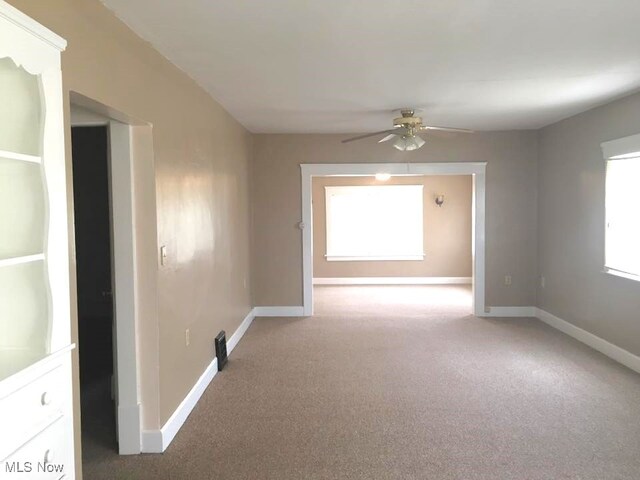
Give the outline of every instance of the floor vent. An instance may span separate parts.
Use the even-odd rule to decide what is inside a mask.
[[[222,370],[228,361],[225,331],[221,331],[215,338],[215,347],[216,355],[217,359],[218,371]]]

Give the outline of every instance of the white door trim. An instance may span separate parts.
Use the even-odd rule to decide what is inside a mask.
[[[473,175],[472,236],[473,276],[473,313],[478,316],[484,315],[485,303],[485,222],[486,162],[456,162],[454,163],[389,163],[337,164],[301,164],[301,187],[302,217],[301,221],[303,252],[303,304],[304,316],[313,315],[313,232],[311,192],[312,188],[312,177],[317,176],[368,176],[383,172],[398,176],[435,175]]]
[[[88,109],[80,115],[72,116],[71,127],[107,126],[108,132],[108,143],[109,153],[108,157],[112,261],[113,296],[115,359],[114,369],[117,416],[117,430],[119,454],[141,454],[141,404],[139,395],[138,362],[136,323],[135,270],[136,261],[135,250],[135,225],[133,195],[133,167],[131,145],[131,125],[116,121]]]
[[[109,122],[110,170],[110,186],[112,225],[113,273],[114,284],[113,295],[114,301],[116,356],[118,443],[120,454],[136,454],[141,452],[140,402],[138,395],[138,383],[135,281],[136,277],[135,226],[133,195],[133,167],[131,153],[131,126],[113,120]]]

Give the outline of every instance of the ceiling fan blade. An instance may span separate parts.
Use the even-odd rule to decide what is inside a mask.
[[[474,133],[474,131],[472,130],[456,128],[448,127],[433,126],[427,125],[423,125],[422,127],[421,125],[421,130],[434,130],[451,132],[462,133]]]
[[[398,135],[398,133],[392,133],[379,140],[378,143],[382,143],[388,141],[392,139]]]
[[[366,138],[370,137],[387,133],[387,134],[391,133],[395,131],[395,129],[388,129],[386,130],[380,131],[372,133],[362,135],[343,140],[342,139],[342,143],[346,143]]]
[[[408,134],[408,132],[406,128],[402,127],[397,127],[393,130],[390,131],[393,133],[391,133],[382,139],[377,142],[380,143],[388,141],[392,139],[397,136],[403,136]]]
[[[429,131],[425,131],[425,134],[429,136],[430,137],[436,137],[445,139],[449,139],[457,137],[458,133],[446,131],[431,130]]]

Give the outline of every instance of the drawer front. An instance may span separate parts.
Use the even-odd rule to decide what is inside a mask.
[[[0,460],[4,459],[18,448],[55,421],[65,413],[68,395],[64,388],[69,389],[70,385],[65,369],[61,365],[57,367],[0,400],[0,423],[5,431],[12,432],[12,435],[0,435]]]
[[[59,419],[14,453],[0,464],[3,479],[12,480],[56,480],[69,477],[74,467],[69,460],[70,436],[72,435],[71,424],[68,418],[64,417]]]

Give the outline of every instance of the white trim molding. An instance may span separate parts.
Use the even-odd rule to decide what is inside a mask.
[[[142,440],[143,452],[148,453],[160,453],[164,452],[186,420],[208,386],[218,372],[217,363],[217,359],[214,359],[209,365],[177,408],[161,429],[160,431],[144,431],[142,434]]]
[[[328,255],[324,255],[327,261],[367,261],[372,262],[383,261],[422,261],[426,255],[423,252],[418,254],[406,255],[392,255],[370,256],[350,256]]]
[[[602,272],[602,273],[613,276],[635,281],[640,282],[640,275],[633,274],[606,267],[605,267]]]
[[[131,150],[131,134],[130,125],[110,120],[108,125],[109,147],[109,157],[108,164],[110,179],[109,203],[111,212],[113,295],[115,344],[116,359],[114,372],[117,383],[116,391],[118,414],[118,445],[120,455],[141,453],[140,399],[139,394],[137,325],[139,321],[136,311],[137,300],[136,295],[136,227],[134,209],[133,165]]]
[[[302,306],[259,306],[254,308],[254,313],[255,317],[300,317],[305,316],[304,309]]]
[[[251,325],[255,317],[255,309],[252,309],[246,316],[242,322],[233,334],[229,338],[227,342],[227,350],[229,355],[233,351],[248,329]]]
[[[536,308],[536,317],[545,323],[570,336],[636,372],[640,374],[640,357],[609,342],[554,315],[539,308]]]
[[[640,134],[633,135],[601,143],[604,159],[609,160],[622,159],[630,157],[635,157],[640,156]]]
[[[312,279],[314,285],[434,285],[457,284],[472,284],[472,277],[316,277]]]
[[[160,430],[153,430],[143,431],[141,437],[142,452],[147,453],[163,453],[170,444],[194,408],[206,389],[214,378],[218,372],[217,359],[214,358],[177,408]],[[255,317],[255,309],[251,309],[240,325],[229,339],[227,343],[228,355],[233,351],[250,326]]]
[[[472,231],[473,277],[473,313],[478,316],[483,316],[485,311],[485,224],[486,162],[452,162],[450,163],[373,163],[351,164],[301,164],[301,197],[302,217],[299,225],[302,230],[302,243],[303,259],[302,272],[303,316],[313,315],[313,228],[311,194],[313,176],[372,176],[382,172],[397,176],[448,175],[473,175]]]
[[[16,8],[3,1],[0,4],[0,16],[5,18],[14,24],[46,42],[55,48],[60,51],[64,51],[67,45],[67,41],[22,12]]]
[[[533,318],[536,317],[536,307],[528,306],[492,306],[486,308],[485,313],[478,316],[487,317],[510,317],[514,318],[525,317],[529,317]]]
[[[165,449],[163,446],[163,439],[162,430],[143,430],[141,434],[141,453],[163,453]]]
[[[141,453],[142,434],[141,429],[141,404],[137,402],[134,404],[118,404],[117,408],[118,416],[118,446],[120,455],[128,455]]]

